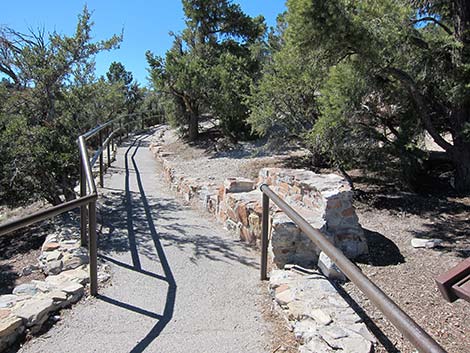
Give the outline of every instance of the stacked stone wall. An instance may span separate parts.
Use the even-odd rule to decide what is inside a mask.
[[[263,168],[259,174],[258,183],[268,185],[300,213],[312,226],[320,231],[326,236],[350,258],[355,258],[368,252],[367,243],[353,205],[353,194],[347,182],[342,178],[334,174],[317,174],[307,170],[297,169]],[[293,222],[289,222],[287,217],[281,212],[275,212],[273,219],[273,229],[272,234],[273,252],[277,257],[278,265],[289,263],[298,263],[305,266],[310,266],[318,260],[319,250],[298,228]],[[294,235],[295,240],[291,241],[290,233]]]
[[[80,233],[78,229],[73,227],[55,232],[48,235],[41,249],[41,253],[38,264],[31,264],[23,269],[23,274],[29,274],[35,271],[42,271],[46,276],[44,280],[36,280],[16,286],[10,294],[0,295],[0,352],[4,351],[18,340],[25,336],[38,333],[49,319],[62,309],[70,306],[75,303],[84,295],[86,285],[89,281],[89,275],[88,256],[86,248],[80,246]],[[100,282],[106,281],[109,277],[102,266],[98,276]]]
[[[299,270],[294,266],[289,269],[272,271],[269,282],[270,292],[281,313],[286,319],[299,344],[299,352],[304,353],[370,353],[377,340],[369,331],[363,321],[338,292],[332,282],[320,273],[315,271]]]
[[[258,178],[254,180],[243,178],[227,178],[222,186],[179,173],[176,164],[169,159],[174,155],[165,150],[163,142],[158,138],[149,146],[155,156],[161,163],[165,180],[169,183],[171,189],[179,194],[188,202],[193,201],[200,203],[211,214],[228,229],[236,233],[240,239],[255,246],[259,244],[261,233],[261,218],[262,214],[260,185],[264,183],[268,185],[299,212],[313,226],[324,234],[350,258],[354,258],[368,252],[367,244],[352,203],[353,193],[344,179],[334,174],[320,175],[307,170],[298,169],[266,168],[261,169]],[[274,264],[281,269],[287,264],[297,264],[308,267],[316,266],[321,252],[278,207],[271,203],[270,247]]]

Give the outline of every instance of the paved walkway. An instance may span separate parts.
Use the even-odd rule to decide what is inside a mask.
[[[112,285],[101,290],[99,298],[83,301],[64,314],[62,320],[42,336],[34,339],[19,350],[23,353],[38,352],[62,353],[119,352],[205,353],[268,352],[268,333],[270,326],[262,320],[260,303],[262,294],[258,279],[258,257],[214,222],[210,221],[196,211],[181,205],[167,190],[161,179],[159,167],[148,149],[149,136],[143,134],[118,150],[117,159],[106,178],[99,213],[109,229],[104,228],[100,240],[99,256],[112,266]]]

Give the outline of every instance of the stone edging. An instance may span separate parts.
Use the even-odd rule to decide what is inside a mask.
[[[162,131],[154,136],[150,149],[163,168],[164,179],[169,183],[170,189],[181,195],[187,201],[198,201],[211,214],[228,229],[237,233],[240,239],[253,245],[258,245],[261,237],[261,193],[256,187],[262,183],[266,183],[290,204],[316,228],[323,233],[351,259],[368,253],[367,242],[352,204],[353,194],[345,181],[337,175],[321,175],[305,170],[266,168],[260,170],[259,177],[255,180],[243,178],[227,178],[222,185],[190,177],[178,171],[177,165],[168,158],[174,154],[165,150],[162,138],[166,130],[164,126]],[[296,263],[305,266],[317,265],[320,254],[319,250],[284,213],[271,203],[271,215],[272,222],[270,231],[272,248],[273,261],[280,268],[287,264]]]
[[[319,272],[305,270],[294,266],[287,270],[276,270],[272,271],[269,283],[269,290],[276,303],[280,308],[296,338],[300,344],[299,352],[304,353],[370,353],[376,340],[358,315],[341,296],[331,282]]]
[[[29,266],[23,270],[28,272],[37,269],[43,271],[47,276],[44,281],[34,280],[29,283],[25,283],[15,287],[12,294],[0,295],[0,353],[26,334],[36,334],[41,330],[45,322],[53,315],[60,310],[78,302],[85,292],[85,287],[89,280],[89,270],[87,249],[80,246],[79,231],[75,228],[64,229],[48,235],[41,249],[38,266]],[[102,271],[99,276],[99,281],[105,281],[110,277]]]

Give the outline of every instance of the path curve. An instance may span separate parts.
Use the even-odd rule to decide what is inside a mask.
[[[209,353],[268,352],[270,325],[262,319],[262,291],[258,279],[259,267],[257,254],[238,241],[219,225],[207,219],[200,212],[184,206],[169,193],[161,178],[161,171],[148,148],[150,135],[138,135],[118,149],[117,158],[106,177],[98,212],[106,226],[99,240],[99,253],[102,260],[111,265],[112,285],[102,289],[98,298],[84,300],[62,315],[62,320],[46,333],[25,344],[19,351],[23,353],[42,352],[58,353],[77,352],[113,352]]]

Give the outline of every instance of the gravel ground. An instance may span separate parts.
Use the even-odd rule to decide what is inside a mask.
[[[220,144],[215,144],[211,136],[203,137],[199,143],[190,145],[186,143],[175,134],[174,130],[168,129],[163,136],[166,151],[174,153],[174,156],[166,158],[178,162],[178,170],[187,175],[213,181],[213,182],[222,184],[226,177],[241,177],[256,178],[260,169],[264,167],[273,167],[286,165],[291,159],[307,154],[306,150],[298,150],[288,149],[281,151],[272,152],[271,147],[265,141],[245,142],[241,142],[235,145],[228,143],[217,148]]]
[[[467,256],[470,249],[470,240],[467,233],[463,237],[459,224],[454,218],[468,217],[468,211],[458,211],[458,206],[453,207],[457,213],[448,224],[443,218],[448,220],[442,206],[438,207],[431,212],[418,211],[413,214],[409,212],[374,208],[370,204],[357,202],[359,221],[367,231],[372,256],[363,263],[357,263],[363,272],[375,283],[450,353],[470,353],[470,303],[461,300],[451,303],[445,301],[437,289],[434,278],[457,264]],[[414,352],[414,349],[353,284],[347,283],[343,288],[364,311],[366,321],[373,320],[372,326],[381,343],[376,352]],[[411,246],[411,239],[416,235],[443,239],[442,247],[434,249],[416,249]],[[449,206],[453,203],[469,204],[467,199],[449,201]],[[445,235],[435,229],[446,228]],[[438,215],[442,221],[436,221]]]

